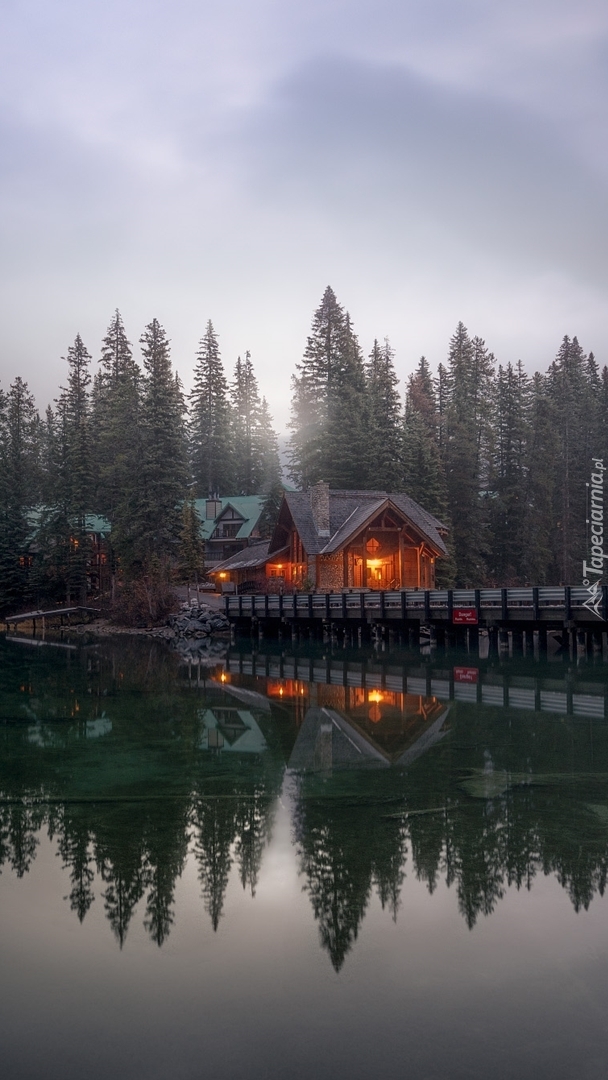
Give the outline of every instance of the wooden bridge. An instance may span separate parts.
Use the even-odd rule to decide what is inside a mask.
[[[355,626],[367,631],[380,628],[398,634],[428,632],[435,635],[439,644],[457,643],[474,638],[480,628],[499,634],[505,631],[516,635],[537,631],[545,642],[547,630],[590,636],[590,640],[597,641],[608,631],[608,585],[599,589],[595,611],[589,606],[590,592],[584,586],[534,587],[433,590],[408,589],[399,591],[375,591],[355,592],[230,595],[225,596],[225,614],[234,625],[244,627],[257,625],[262,629],[287,625],[294,631],[307,626],[314,631],[315,624],[329,630],[347,630]]]
[[[48,621],[59,621],[60,626],[64,626],[64,618],[69,623],[72,615],[82,616],[84,614],[98,615],[101,609],[80,605],[67,607],[62,607],[44,610],[40,609],[5,617],[4,622],[7,630],[22,623],[31,623],[35,635],[38,623],[44,632]]]

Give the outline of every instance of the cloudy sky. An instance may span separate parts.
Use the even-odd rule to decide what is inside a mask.
[[[608,281],[608,5],[598,0],[337,0],[4,0],[0,22],[1,269],[0,376],[2,386],[21,373],[44,406],[65,376],[62,356],[78,331],[95,357],[113,310],[119,306],[132,342],[152,316],[160,319],[171,337],[174,363],[188,387],[198,338],[211,317],[228,367],[248,347],[280,429],[288,419],[289,375],[302,352],[312,312],[328,282],[351,314],[366,353],[375,335],[392,339],[402,379],[424,352],[436,366],[459,318],[504,361],[522,359],[529,370],[546,368],[566,332],[608,363],[607,287]]]

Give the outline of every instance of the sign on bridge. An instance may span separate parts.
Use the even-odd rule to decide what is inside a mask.
[[[453,609],[453,624],[460,625],[477,625],[478,621],[477,612],[475,608],[464,608],[461,607]]]

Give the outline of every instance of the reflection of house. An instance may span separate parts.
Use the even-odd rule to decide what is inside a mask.
[[[289,768],[305,771],[327,771],[333,768],[372,766],[409,765],[444,737],[448,733],[444,726],[449,709],[433,698],[404,701],[398,711],[384,708],[384,715],[370,695],[362,709],[349,710],[349,715],[330,707],[312,707],[307,710],[289,761]],[[398,695],[410,699],[413,695]]]
[[[203,731],[201,736],[200,747],[204,749],[212,749],[240,753],[262,753],[266,748],[265,739],[253,715],[249,710],[226,707],[216,707],[212,710],[206,708],[202,714]]]
[[[321,481],[308,492],[285,492],[272,538],[265,552],[262,546],[247,553],[247,560],[226,562],[214,568],[239,585],[246,582],[261,590],[275,591],[283,587],[292,589],[305,587],[326,591],[348,588],[361,589],[433,588],[435,584],[435,561],[446,554],[444,539],[447,528],[406,494],[377,492],[334,491]]]
[[[230,496],[232,497],[201,499],[196,501],[196,508],[201,521],[201,532],[205,547],[205,561],[207,566],[213,566],[240,551],[259,538],[259,521],[263,507],[263,500],[258,496]]]

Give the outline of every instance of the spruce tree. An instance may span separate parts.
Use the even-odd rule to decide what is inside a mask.
[[[369,428],[369,417],[363,357],[357,337],[352,328],[350,317],[347,312],[345,318],[341,346],[328,389],[327,425],[323,448],[323,473],[330,486],[337,489],[367,489],[372,481],[370,463]]]
[[[446,478],[438,441],[439,418],[433,383],[426,359],[422,356],[415,374],[410,376],[408,383],[402,441],[402,466],[403,490],[448,527],[449,533],[446,542],[449,554],[437,563],[437,587],[451,587],[455,582],[456,569],[452,551],[452,542]]]
[[[199,497],[230,494],[233,483],[231,424],[228,388],[221,359],[218,340],[210,320],[200,342],[194,374],[193,389],[190,396],[190,413],[189,430],[191,454],[191,469]]]
[[[0,612],[22,605],[27,596],[30,558],[30,547],[33,531],[33,513],[40,497],[40,480],[39,457],[40,442],[39,421],[33,398],[22,379],[17,376],[6,395],[0,391]]]
[[[367,398],[368,404],[368,430],[369,480],[372,487],[394,491],[400,490],[403,482],[402,461],[401,403],[398,390],[398,380],[394,367],[394,354],[389,342],[386,338],[382,347],[375,339],[366,367]]]
[[[442,448],[448,491],[448,503],[452,527],[452,540],[458,575],[457,583],[464,586],[479,585],[485,580],[488,549],[487,522],[487,497],[491,448],[491,392],[493,368],[493,358],[480,338],[471,339],[463,324],[459,323],[450,343],[445,385],[441,389],[444,399],[442,421]]]
[[[586,484],[589,478],[592,454],[596,454],[596,436],[598,428],[597,408],[601,383],[593,362],[590,369],[589,361],[577,339],[565,336],[556,357],[547,374],[546,384],[547,394],[554,411],[558,437],[554,462],[554,495],[553,512],[555,524],[553,551],[553,576],[566,584],[576,583],[580,577],[586,545]]]
[[[489,501],[490,541],[489,563],[492,579],[503,585],[520,584],[525,555],[523,544],[527,512],[526,493],[528,472],[529,414],[529,384],[520,361],[515,369],[510,363],[504,368],[499,365],[494,385],[493,426],[495,435],[490,478],[491,497]]]
[[[306,488],[320,480],[326,480],[333,487],[355,488],[366,486],[369,472],[368,445],[368,419],[364,367],[360,348],[349,317],[338,302],[332,289],[328,287],[314,316],[302,362],[296,366],[297,373],[292,382],[293,391],[290,448],[290,474],[301,487]]]
[[[68,374],[67,385],[56,402],[56,410],[48,412],[45,438],[47,457],[44,469],[46,496],[37,543],[39,558],[34,577],[38,589],[58,599],[63,594],[67,603],[85,603],[87,595],[87,566],[90,555],[90,543],[87,531],[87,515],[91,512],[94,497],[92,479],[89,387],[91,382],[90,367],[91,358],[79,334],[67,352]]]
[[[260,421],[257,433],[259,458],[261,467],[259,493],[264,499],[263,509],[259,522],[260,535],[265,538],[269,538],[274,530],[283,496],[284,488],[277,436],[272,425],[272,420],[265,396],[260,405]]]
[[[522,549],[522,581],[540,585],[557,583],[560,579],[559,572],[554,562],[554,541],[555,525],[554,508],[556,479],[554,465],[559,434],[557,429],[555,411],[547,392],[545,377],[537,372],[531,380],[530,389],[529,418],[524,485],[525,511],[521,541]]]
[[[314,313],[311,330],[302,361],[295,366],[297,372],[292,381],[292,418],[290,423],[291,433],[289,452],[291,477],[303,490],[320,480],[328,480],[324,474],[327,462],[326,447],[330,390],[335,381],[336,373],[341,368],[345,334],[345,314],[332,289],[328,286],[323,295],[320,306]]]
[[[172,554],[176,553],[181,524],[180,509],[187,479],[186,444],[183,418],[184,404],[180,384],[171,367],[169,342],[164,329],[154,318],[145,329],[141,339],[144,373],[144,382],[141,412],[142,454],[141,487],[131,541],[131,560],[143,569],[148,568],[152,557],[165,565]]]
[[[93,393],[92,422],[94,427],[95,448],[97,509],[108,518],[113,527],[127,521],[132,513],[139,483],[142,451],[141,438],[141,407],[142,373],[133,357],[120,314],[117,309],[102,343],[99,373],[94,382]]]
[[[231,389],[232,447],[234,475],[234,492],[244,495],[252,495],[259,490],[261,466],[258,453],[257,431],[260,420],[260,399],[257,381],[248,350],[243,361],[238,357],[235,367],[234,378]]]
[[[188,586],[188,599],[190,582],[194,582],[198,601],[200,598],[199,584],[204,572],[204,544],[201,537],[201,522],[197,512],[193,495],[189,494],[188,498],[184,501],[182,511],[182,520],[179,541],[179,561],[181,573]]]

